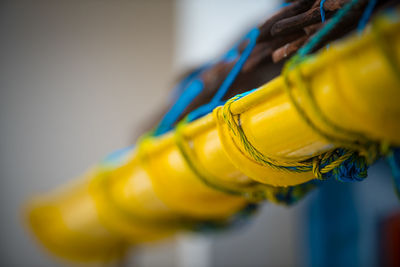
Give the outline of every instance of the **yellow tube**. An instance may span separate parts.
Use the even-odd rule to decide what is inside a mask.
[[[31,201],[27,209],[29,225],[41,243],[53,253],[58,256],[76,261],[109,260],[121,256],[127,248],[127,243],[125,239],[115,233],[110,229],[104,226],[99,217],[99,214],[94,201],[90,196],[87,181],[82,181],[55,191],[51,194]]]
[[[41,241],[53,251],[61,255],[73,258],[100,258],[107,254],[116,255],[122,244],[149,241],[165,237],[186,226],[199,221],[214,221],[225,220],[247,205],[249,200],[238,195],[227,194],[205,183],[187,160],[193,160],[204,175],[211,177],[216,184],[236,188],[251,188],[265,185],[267,193],[275,189],[271,186],[286,186],[302,184],[314,178],[313,172],[290,172],[258,164],[244,152],[238,136],[233,135],[225,121],[223,107],[218,107],[210,114],[187,125],[181,129],[180,138],[184,139],[188,153],[185,158],[174,131],[157,138],[147,138],[117,166],[99,168],[88,177],[89,182],[62,194],[56,193],[31,205],[29,213],[30,224]],[[400,24],[398,20],[379,19],[381,41],[373,31],[338,42],[302,63],[295,71],[287,73],[291,92],[317,127],[333,136],[352,142],[356,141],[355,137],[340,131],[335,126],[359,133],[371,140],[400,146],[400,87],[399,78],[389,61],[400,63]],[[276,160],[295,164],[301,161],[324,153],[339,146],[315,131],[296,110],[285,90],[287,85],[283,77],[279,77],[231,104],[231,111],[237,121],[240,114],[240,124],[249,141],[258,151]],[[317,116],[304,86],[308,86],[325,119]],[[390,61],[382,51],[382,42],[386,44],[383,50],[390,51]]]

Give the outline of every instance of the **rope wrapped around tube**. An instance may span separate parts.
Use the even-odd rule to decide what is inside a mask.
[[[400,105],[399,75],[400,49],[399,15],[397,10],[395,18],[391,15],[380,18],[372,28],[361,35],[354,35],[329,47],[314,55],[306,57],[287,68],[281,76],[245,95],[233,98],[207,115],[189,123],[181,122],[176,129],[156,137],[144,138],[118,166],[106,167],[102,165],[86,176],[85,182],[62,192],[56,192],[32,202],[28,208],[30,226],[42,242],[55,253],[70,258],[89,259],[105,257],[104,251],[112,251],[109,256],[116,257],[123,246],[164,238],[179,230],[205,230],[223,228],[241,221],[255,211],[258,202],[265,199],[275,203],[291,204],[302,197],[325,179],[335,178],[341,181],[358,181],[365,178],[368,165],[381,156],[393,154],[389,147],[400,147]],[[76,243],[89,245],[84,249]],[[395,160],[393,156],[388,158],[391,162]]]

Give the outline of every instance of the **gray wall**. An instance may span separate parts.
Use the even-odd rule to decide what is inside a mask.
[[[132,143],[136,130],[165,99],[173,76],[171,71],[173,48],[173,2],[161,0],[141,1],[13,1],[0,2],[0,174],[1,180],[0,193],[0,266],[54,266],[52,259],[36,245],[22,226],[21,209],[24,201],[35,193],[49,190],[81,174],[89,167],[112,151]]]

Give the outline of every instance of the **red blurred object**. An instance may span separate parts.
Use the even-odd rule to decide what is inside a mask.
[[[379,266],[398,267],[400,266],[400,211],[397,212],[384,219],[381,225],[380,230],[380,259]]]

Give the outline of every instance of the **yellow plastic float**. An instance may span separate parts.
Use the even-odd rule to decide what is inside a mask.
[[[246,151],[239,135],[234,133],[229,122],[241,128],[248,141],[258,151],[273,161],[295,165],[304,160],[319,156],[341,145],[331,141],[336,139],[356,145],[361,137],[382,144],[400,146],[400,80],[398,67],[400,63],[400,21],[391,16],[376,20],[375,29],[369,28],[363,35],[356,35],[331,45],[317,54],[308,58],[284,77],[280,76],[249,94],[215,109],[212,113],[191,123],[179,125],[176,130],[159,137],[144,138],[137,147],[124,155],[117,165],[103,164],[88,174],[84,181],[66,189],[32,201],[28,208],[29,223],[36,235],[51,252],[68,258],[86,260],[116,258],[128,245],[164,238],[178,230],[191,228],[200,222],[226,221],[250,202],[258,201],[253,192],[265,191],[265,198],[273,200],[272,193],[276,186],[290,186],[304,183],[315,178],[313,170],[302,172],[290,172],[255,161]],[[331,137],[326,139],[323,134],[315,130],[294,105],[293,100],[301,107],[313,125]]]

